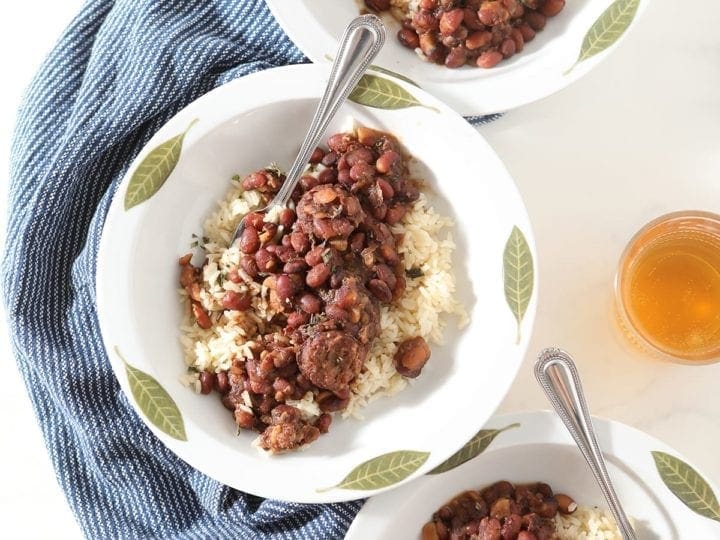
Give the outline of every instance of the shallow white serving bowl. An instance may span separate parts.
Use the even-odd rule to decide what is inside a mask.
[[[616,45],[610,47],[573,67],[579,56],[585,36],[594,23],[613,2],[613,0],[567,0],[565,8],[556,16],[548,19],[546,27],[518,54],[489,70],[469,67],[454,70],[420,60],[416,53],[400,45],[395,36],[401,25],[389,15],[383,17],[388,29],[388,40],[374,64],[403,75],[443,100],[463,115],[482,115],[506,111],[537,100],[559,91],[594,68]],[[326,62],[337,48],[338,39],[347,23],[359,13],[360,0],[266,0],[273,14],[291,39],[314,63]],[[628,30],[634,26],[650,0],[621,0],[627,4],[638,1],[637,12]],[[608,25],[613,33],[620,25]]]
[[[555,413],[542,411],[492,417],[485,429],[499,429],[515,425],[499,434],[482,454],[456,468],[440,474],[428,475],[408,486],[373,498],[366,503],[349,530],[345,540],[389,540],[418,539],[421,528],[443,504],[462,491],[481,488],[502,479],[515,483],[546,482],[558,493],[567,493],[580,505],[607,508],[601,492],[582,456]],[[661,452],[687,463],[675,450],[646,434],[621,423],[594,418],[593,422],[608,465],[608,470],[624,508],[634,520],[639,540],[720,539],[720,523],[692,511],[663,482],[653,452]],[[675,472],[692,482],[695,489],[702,491],[700,483],[684,469],[676,469],[679,462],[673,461],[666,470],[669,474],[666,478],[679,489],[686,491],[689,500],[696,500],[696,494],[691,492]],[[710,480],[696,470],[700,478],[717,497],[720,493]],[[720,508],[715,508],[716,519],[720,519]]]
[[[143,420],[170,449],[197,469],[230,486],[262,496],[302,502],[323,502],[356,499],[394,486],[369,491],[340,489],[318,490],[336,485],[356,466],[379,455],[404,449],[430,453],[423,465],[402,481],[424,474],[462,446],[491,415],[509,387],[521,363],[531,331],[535,308],[534,294],[522,322],[519,343],[516,322],[504,295],[503,258],[504,248],[514,226],[523,232],[534,257],[532,231],[523,203],[509,175],[491,148],[467,122],[433,97],[409,85],[404,86],[425,106],[383,111],[347,102],[328,132],[338,132],[351,116],[360,123],[395,133],[415,158],[415,173],[429,182],[427,193],[435,208],[456,220],[454,264],[460,298],[470,314],[471,324],[459,332],[451,319],[443,347],[433,347],[433,357],[415,383],[395,397],[379,399],[365,410],[365,421],[335,419],[330,432],[303,451],[272,457],[263,456],[250,444],[256,435],[249,432],[238,433],[231,414],[223,408],[217,395],[205,396],[193,393],[178,381],[185,369],[178,335],[182,310],[178,293],[178,257],[188,252],[192,233],[200,235],[204,220],[228,190],[231,175],[252,172],[274,161],[287,168],[295,155],[326,82],[330,66],[300,65],[265,71],[228,83],[193,102],[162,127],[134,162],[117,191],[106,220],[98,257],[97,302],[104,343],[119,382]],[[162,187],[146,201],[126,211],[124,203],[130,177],[152,149],[183,132],[197,118],[196,124],[187,132],[177,166]],[[173,436],[167,434],[147,419],[158,411],[149,411],[131,394],[127,369],[122,357],[131,366],[151,376],[174,399],[186,433],[178,436],[176,419]],[[162,391],[154,390],[162,405]],[[172,415],[172,406],[162,411]]]

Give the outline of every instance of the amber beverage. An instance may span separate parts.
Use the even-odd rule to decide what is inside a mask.
[[[708,363],[720,360],[720,216],[705,212],[690,211],[668,214],[649,223],[632,238],[620,259],[615,285],[616,301],[620,320],[626,332],[637,344],[661,357],[674,361],[696,364]]]

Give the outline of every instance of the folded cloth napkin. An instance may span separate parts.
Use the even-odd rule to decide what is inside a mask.
[[[15,352],[60,483],[85,535],[91,538],[341,538],[363,502],[320,505],[302,505],[262,499],[224,486],[196,471],[167,450],[141,422],[117,384],[101,342],[95,308],[95,274],[98,243],[109,203],[129,164],[158,128],[189,102],[225,82],[262,69],[307,61],[276,24],[263,0],[88,0],[40,69],[21,105],[11,156],[10,212],[4,269],[4,292]]]

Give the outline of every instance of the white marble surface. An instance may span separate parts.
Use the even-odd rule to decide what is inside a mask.
[[[533,381],[531,367],[535,353],[544,346],[563,346],[577,358],[592,411],[602,416],[623,421],[668,442],[720,484],[720,382],[720,365],[701,367],[669,365],[646,359],[627,347],[613,323],[611,287],[616,260],[629,237],[649,219],[671,210],[695,208],[720,212],[720,35],[716,30],[720,4],[711,0],[695,0],[692,20],[688,20],[686,3],[654,0],[635,31],[607,61],[580,82],[556,95],[508,114],[503,119],[481,129],[516,178],[534,224],[540,260],[539,307],[532,342],[525,365],[500,410],[507,411],[546,408],[545,399]],[[4,435],[0,449],[0,511],[8,538],[80,537],[80,533],[57,485],[20,377],[11,358],[5,329],[0,332],[0,351],[6,374],[5,389],[0,395]],[[47,50],[79,7],[81,0],[28,0],[10,5],[0,19],[0,51],[5,74],[0,105],[0,163],[7,163],[10,131],[19,97]],[[4,224],[6,180],[0,183],[0,217]]]

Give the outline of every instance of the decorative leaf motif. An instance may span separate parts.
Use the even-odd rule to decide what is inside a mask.
[[[519,427],[520,423],[514,423],[503,428],[497,429],[485,429],[481,430],[457,452],[426,474],[437,474],[449,471],[477,456],[484,452],[490,444],[500,433],[513,428]]]
[[[689,508],[700,515],[720,522],[720,504],[708,483],[698,472],[689,465],[675,456],[659,451],[651,451],[652,455],[661,478],[667,487]]]
[[[173,171],[179,159],[184,138],[188,131],[197,122],[195,118],[184,132],[164,142],[150,151],[133,172],[125,194],[124,206],[126,211],[147,200],[159,190]]]
[[[615,0],[598,18],[585,35],[579,56],[575,63],[566,73],[569,73],[579,63],[607,49],[621,37],[630,25],[636,15],[640,0]]]
[[[408,477],[422,466],[428,458],[431,453],[408,450],[402,450],[385,454],[371,459],[354,468],[340,483],[329,488],[317,489],[318,493],[335,488],[361,490],[375,490],[392,485]]]
[[[383,77],[368,74],[363,75],[358,83],[351,93],[349,99],[359,104],[375,108],[394,110],[417,106],[425,107],[437,111],[434,107],[424,105],[420,102],[410,93],[396,83]]]
[[[171,437],[181,441],[187,440],[183,418],[176,404],[172,398],[156,379],[144,372],[128,364],[122,356],[119,349],[115,347],[116,352],[125,365],[128,380],[132,394],[138,406],[152,424]]]
[[[534,283],[534,269],[531,251],[526,239],[518,227],[514,226],[505,246],[503,257],[503,269],[504,289],[506,300],[517,321],[517,334],[516,343],[520,343],[521,333],[521,324],[532,295]]]

